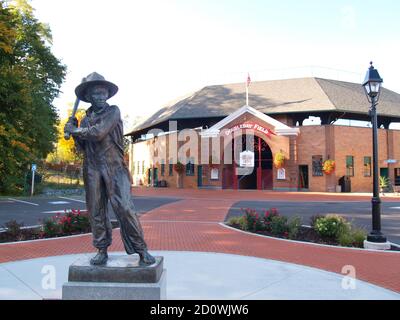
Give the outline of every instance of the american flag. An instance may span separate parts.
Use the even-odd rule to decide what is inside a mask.
[[[247,82],[247,86],[248,88],[251,82],[251,79],[249,74],[248,72]]]

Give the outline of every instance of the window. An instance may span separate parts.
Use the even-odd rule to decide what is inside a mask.
[[[189,176],[193,176],[194,174],[194,158],[190,158],[187,163],[186,166],[186,175]]]
[[[346,175],[349,176],[353,177],[354,175],[354,157],[352,156],[346,156]]]
[[[142,174],[146,173],[144,172],[145,170],[145,161],[142,161]]]
[[[161,161],[161,176],[165,176],[165,163],[164,162],[166,161],[162,160]]]
[[[395,186],[400,186],[400,168],[395,168]]]
[[[133,162],[132,171],[132,175],[135,175],[136,167],[136,162]]]
[[[316,155],[312,156],[312,172],[313,176],[323,176],[322,165],[323,167],[322,155]]]
[[[364,157],[364,177],[370,177],[371,175],[371,157]]]

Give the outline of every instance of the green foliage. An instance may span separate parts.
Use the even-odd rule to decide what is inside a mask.
[[[271,233],[276,236],[282,235],[287,236],[288,234],[288,221],[287,217],[283,216],[274,216],[271,220]]]
[[[267,211],[264,211],[264,215],[259,215],[256,210],[248,208],[242,210],[245,215],[229,218],[228,225],[247,231],[255,232],[260,231],[266,231],[275,236],[282,236],[291,239],[297,239],[302,225],[301,217],[297,216],[289,218],[279,215],[277,210],[273,208]],[[322,239],[333,241],[341,246],[354,247],[358,247],[362,248],[367,235],[367,231],[361,228],[356,228],[342,216],[331,214],[325,216],[321,215],[316,215],[311,218],[313,228]]]
[[[297,216],[293,216],[295,217],[291,217],[288,222],[288,235],[289,239],[295,239],[297,236],[301,227],[302,223],[301,217]]]
[[[227,224],[231,226],[240,226],[243,219],[243,216],[237,217],[232,217],[228,220]]]
[[[388,187],[390,183],[390,181],[388,177],[384,176],[379,176],[379,184],[381,189],[384,189]]]
[[[342,232],[338,237],[338,242],[340,246],[351,247],[353,244],[353,238],[351,233],[349,232]]]
[[[353,246],[362,248],[364,245],[364,240],[368,239],[367,238],[367,234],[368,234],[366,230],[361,228],[355,228],[351,230],[352,234],[353,242]]]
[[[25,175],[29,164],[44,158],[53,148],[53,144],[57,138],[57,128],[58,118],[56,110],[52,102],[59,93],[60,86],[65,76],[66,68],[50,51],[51,37],[50,29],[45,25],[39,22],[33,15],[33,10],[26,0],[19,0],[13,5],[9,4],[7,8],[0,1],[0,143],[0,194],[20,193],[23,188]]]
[[[53,217],[51,218],[46,218],[43,222],[43,236],[48,238],[55,237],[61,234],[61,227],[58,223],[56,219]]]
[[[271,208],[271,209],[264,211],[264,216],[263,214],[262,221],[263,229],[266,231],[271,232],[271,228],[272,218],[276,216],[279,216],[279,214],[276,208]]]
[[[345,229],[340,233],[338,237],[338,241],[341,246],[352,247],[358,247],[362,248],[363,246],[364,241],[367,237],[367,233],[364,229],[356,228],[348,228],[346,229]]]
[[[245,215],[243,216],[243,220],[242,225],[244,230],[256,232],[255,231],[262,229],[262,222],[256,210],[251,209],[247,208],[245,211],[244,209]]]
[[[323,217],[325,216],[320,214],[317,214],[313,215],[310,219],[310,225],[313,229],[315,226],[315,224],[318,219]]]
[[[338,215],[328,215],[323,217],[319,217],[315,222],[314,226],[314,230],[323,238],[327,238],[337,240],[341,233],[348,232],[350,225],[345,218]]]

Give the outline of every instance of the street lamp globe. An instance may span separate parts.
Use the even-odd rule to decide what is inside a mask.
[[[373,67],[373,63],[371,60],[370,65],[370,66],[366,74],[363,84],[362,83],[363,86],[369,102],[372,102],[373,99],[376,103],[378,101],[381,89],[381,85],[383,81],[378,72],[378,70]]]

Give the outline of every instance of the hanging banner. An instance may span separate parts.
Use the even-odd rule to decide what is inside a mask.
[[[249,129],[264,133],[267,137],[270,137],[272,135],[276,135],[272,130],[256,123],[250,122],[244,122],[246,123],[239,124],[233,127],[226,130],[225,129],[225,134],[228,135],[229,135],[234,132],[243,129]]]

